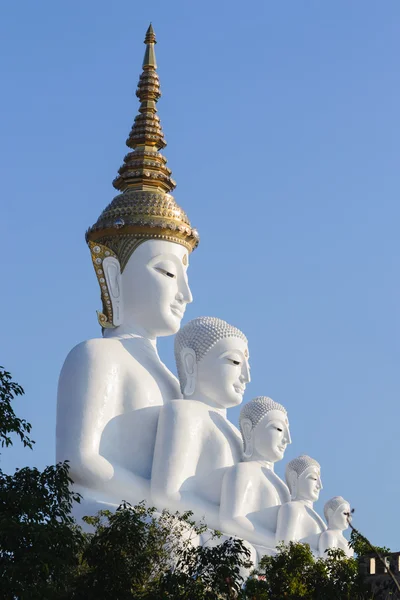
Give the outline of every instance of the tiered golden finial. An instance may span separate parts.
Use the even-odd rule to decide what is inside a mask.
[[[101,286],[104,313],[99,316],[102,327],[112,326],[113,314],[101,267],[103,257],[116,256],[123,271],[132,253],[140,243],[149,239],[159,239],[179,243],[191,251],[198,245],[199,237],[196,229],[192,228],[186,214],[176,203],[170,192],[177,186],[171,176],[171,170],[166,166],[167,160],[159,151],[167,145],[157,113],[156,104],[161,95],[154,47],[156,40],[151,23],[145,37],[146,49],[143,64],[143,71],[140,77],[136,94],[140,101],[139,113],[136,118],[126,143],[132,151],[127,154],[117,176],[113,182],[114,187],[121,192],[104,210],[97,221],[86,233],[86,239],[91,250],[93,263]]]
[[[143,63],[143,71],[140,77],[136,94],[141,104],[126,144],[135,151],[128,153],[125,157],[123,166],[119,170],[119,176],[114,180],[113,184],[116,189],[123,191],[129,187],[133,189],[158,190],[169,193],[177,186],[171,178],[171,170],[166,167],[167,159],[155,150],[159,150],[165,147],[166,143],[156,108],[156,103],[161,96],[159,80],[156,70],[157,66],[154,47],[157,41],[151,23],[145,36],[146,50]]]

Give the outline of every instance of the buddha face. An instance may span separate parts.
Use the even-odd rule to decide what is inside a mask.
[[[230,337],[218,341],[197,364],[196,383],[194,397],[204,398],[216,407],[227,408],[241,404],[246,386],[250,379],[250,372],[247,343],[242,338]]]
[[[323,486],[321,481],[320,470],[317,466],[310,466],[298,477],[297,482],[297,486],[296,499],[307,500],[313,502],[317,501]]]
[[[268,461],[275,463],[283,458],[287,445],[291,443],[291,440],[287,415],[282,410],[269,410],[266,414],[257,424],[253,431],[253,446],[257,455]]]
[[[123,301],[123,324],[131,325],[149,338],[171,335],[178,331],[187,305],[193,299],[188,283],[187,273],[188,263],[188,252],[182,245],[167,241],[147,240],[134,251],[127,264],[121,277]]]
[[[341,504],[329,518],[329,527],[332,529],[337,529],[342,531],[348,528],[348,517],[350,514],[350,504],[346,503]]]

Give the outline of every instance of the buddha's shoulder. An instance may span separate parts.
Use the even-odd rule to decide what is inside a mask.
[[[117,363],[121,363],[121,359],[125,354],[119,341],[114,339],[100,338],[95,338],[83,341],[74,347],[68,354],[64,364],[63,370],[67,369],[80,370],[96,367],[102,368],[113,365]]]
[[[195,400],[182,399],[174,399],[164,405],[162,411],[165,415],[169,415],[175,419],[177,418],[182,419],[189,419],[193,423],[197,419],[203,420],[207,415],[207,411],[203,407],[202,403]]]
[[[337,541],[337,537],[336,533],[329,529],[327,529],[321,533],[321,541],[328,541],[331,543],[335,542]]]
[[[290,516],[294,514],[305,513],[304,504],[298,501],[294,500],[289,500],[281,505],[280,509],[281,515],[284,514],[282,515]]]

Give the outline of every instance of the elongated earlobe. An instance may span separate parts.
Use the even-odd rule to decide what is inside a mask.
[[[181,350],[181,356],[184,367],[186,380],[183,392],[185,396],[192,396],[195,391],[197,379],[197,365],[196,356],[194,350],[190,348],[186,347]]]
[[[103,269],[105,277],[113,313],[113,325],[117,326],[122,323],[123,315],[122,298],[120,262],[114,257],[106,257],[103,262]]]
[[[288,485],[291,495],[291,500],[295,500],[297,496],[297,480],[298,476],[295,472],[291,472],[290,474],[289,472],[289,478]]]
[[[249,419],[245,418],[241,420],[240,425],[243,433],[244,441],[244,454],[243,452],[245,458],[251,458],[253,454],[254,450],[253,445],[253,428],[252,423]]]

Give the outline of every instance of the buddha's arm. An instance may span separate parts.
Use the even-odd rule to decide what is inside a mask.
[[[255,474],[248,470],[248,464],[244,462],[229,468],[223,478],[220,508],[220,519],[223,532],[243,538],[253,543],[269,547],[274,546],[275,538],[274,532],[272,532],[259,521],[254,524],[248,516],[249,513],[253,513],[258,510],[254,505],[254,498],[257,497],[256,491],[257,481],[251,476]]]
[[[278,514],[276,537],[276,544],[283,542],[287,544],[291,541],[297,541],[301,537],[299,529],[301,525],[302,513],[303,515],[302,509],[303,507],[296,502],[288,502],[280,507]]]
[[[149,482],[131,472],[118,465],[112,464],[99,453],[100,441],[105,426],[114,415],[115,406],[122,392],[122,384],[117,364],[113,364],[109,353],[99,346],[102,340],[92,340],[79,345],[73,349],[65,361],[60,377],[58,393],[57,424],[57,460],[68,460],[70,464],[70,476],[74,482],[88,488],[110,493],[119,501],[125,500],[135,502],[148,497]]]
[[[195,476],[200,455],[204,448],[202,414],[198,417],[192,413],[190,401],[184,400],[175,400],[162,407],[159,418],[153,463],[151,482],[151,493],[152,501],[158,509],[167,508],[174,511],[192,510],[196,519],[206,516],[211,527],[217,527],[215,516],[218,517],[218,507],[202,497],[197,495],[195,491],[182,489],[187,479]]]

